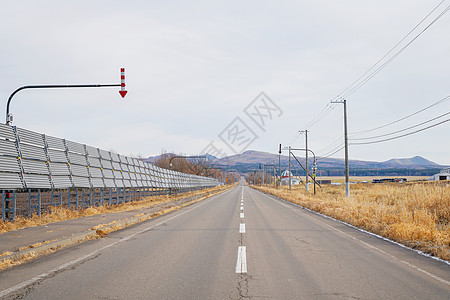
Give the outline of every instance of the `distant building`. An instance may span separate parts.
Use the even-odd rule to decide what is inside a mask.
[[[291,185],[299,185],[299,183],[300,183],[298,178],[294,177],[292,173],[286,170],[281,175],[281,185],[289,185],[289,176],[291,179]]]
[[[431,181],[448,180],[450,180],[450,168],[447,168],[442,170],[438,173],[432,176],[427,180]]]
[[[385,178],[381,179],[374,179],[373,178],[372,183],[384,183],[389,182],[398,183],[402,183],[407,182],[407,178]]]
[[[327,179],[328,180],[322,179],[317,179],[317,181],[316,179],[317,183],[322,184],[332,184],[332,181]]]

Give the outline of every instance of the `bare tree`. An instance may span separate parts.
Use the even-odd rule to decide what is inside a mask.
[[[162,168],[170,169],[181,172],[191,174],[199,175],[203,176],[207,176],[208,165],[205,159],[197,158],[185,158],[183,154],[176,154],[164,152],[156,159],[155,164],[156,165]],[[170,167],[170,163],[172,163],[172,167]],[[172,159],[176,156],[176,159]]]

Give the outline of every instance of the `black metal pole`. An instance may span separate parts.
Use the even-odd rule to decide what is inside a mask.
[[[289,150],[295,150],[304,151],[304,150],[308,151],[312,153],[314,158],[314,172],[312,178],[314,182],[314,194],[316,194],[316,181],[315,177],[316,163],[316,158],[315,154],[312,150],[308,149],[296,149],[292,148]],[[295,158],[299,164],[303,167],[297,159]],[[304,168],[305,171],[308,169]],[[308,172],[307,175],[308,176],[309,176]],[[319,185],[320,187],[320,184]]]
[[[100,87],[114,87],[121,86],[121,84],[89,84],[91,85],[84,84],[80,84],[78,85],[37,85],[23,86],[17,89],[12,93],[8,99],[7,103],[6,114],[6,124],[9,125],[13,121],[10,117],[9,109],[10,103],[15,94],[22,90],[27,89],[35,89],[56,88],[79,88]]]
[[[281,151],[282,153],[281,148],[281,144],[279,144],[279,179],[278,184],[280,187],[281,183]]]
[[[289,190],[291,190],[291,147],[290,145],[288,149],[289,151]]]

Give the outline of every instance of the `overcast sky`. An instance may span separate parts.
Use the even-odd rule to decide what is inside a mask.
[[[334,98],[372,66],[443,0],[402,0],[247,1],[78,1],[5,1],[2,6],[0,22],[0,55],[1,73],[0,95],[5,107],[9,95],[19,86],[37,84],[75,84],[120,83],[120,68],[125,66],[127,96],[122,100],[116,88],[41,90],[24,90],[16,95],[11,105],[15,125],[28,129],[128,155],[152,156],[165,151],[188,154],[198,154],[211,144],[228,155],[250,149],[277,153],[278,144],[300,148],[305,146],[304,135],[295,138],[298,130],[309,130],[309,147],[319,155],[329,154],[343,142],[343,105],[338,104],[322,119],[311,126],[307,126]],[[450,12],[431,26],[395,59],[362,87],[347,97],[349,138],[362,138],[387,134],[421,123],[450,111],[450,100],[388,127],[357,135],[353,133],[384,125],[420,110],[450,95]],[[450,165],[450,121],[420,133],[391,141],[369,145],[350,145],[350,159],[382,161],[419,155],[438,163]],[[263,91],[267,96],[271,114],[262,126],[251,112],[261,99],[255,99]],[[229,131],[234,125],[253,133],[237,147],[227,140]],[[446,0],[402,45],[412,39],[450,4],[450,0]],[[447,119],[449,115],[403,133],[407,133]],[[343,150],[332,156],[343,159]]]

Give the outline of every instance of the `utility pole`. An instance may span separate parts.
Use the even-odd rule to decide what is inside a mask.
[[[308,164],[308,130],[303,130],[305,131],[298,131],[301,133],[305,133],[306,152],[305,159],[306,157],[306,167],[305,165],[306,173],[306,181],[305,179],[306,185],[306,191],[309,191],[309,183],[308,185],[309,177],[308,179],[309,175],[308,169],[309,171]]]
[[[276,168],[275,161],[273,161],[273,164],[265,164],[262,166],[268,167],[266,168],[266,172],[267,172],[269,176],[270,174],[270,167],[274,168],[273,169],[274,186],[275,188],[275,180],[276,176],[275,178]],[[270,181],[269,179],[267,183],[270,185]]]
[[[317,165],[315,155],[314,156],[313,171],[314,188],[314,196],[316,193],[316,175]]]
[[[281,148],[281,144],[279,144],[279,180],[278,185],[281,185],[281,152],[282,154]]]
[[[259,170],[261,171],[258,172],[259,174],[258,178],[259,176],[259,181],[260,185],[262,185],[262,181],[261,174],[262,174],[261,167],[261,162],[259,165]]]
[[[262,166],[263,174],[262,174],[263,176],[262,181],[263,179],[262,183],[263,181],[263,185],[265,185],[265,167],[263,162]]]
[[[289,180],[289,190],[291,190],[291,148],[290,145],[288,149],[289,151],[289,172],[288,176]]]
[[[305,130],[306,146],[306,191],[309,191],[308,179],[309,175],[308,168],[308,130]]]
[[[347,109],[346,100],[342,98],[342,100],[338,101],[331,101],[331,103],[337,103],[344,104],[344,129],[345,149],[345,175],[346,193],[346,197],[349,197],[349,169],[348,150],[348,140],[347,121]]]
[[[273,172],[274,184],[274,188],[276,188],[276,179],[277,181],[276,172],[276,167],[274,164]]]
[[[305,133],[306,152],[306,156],[305,154],[306,160],[306,168],[305,166],[306,172],[306,191],[309,191],[308,178],[309,176],[308,169],[309,171],[308,166],[308,130],[303,130],[305,131],[300,131],[298,132]]]

